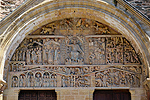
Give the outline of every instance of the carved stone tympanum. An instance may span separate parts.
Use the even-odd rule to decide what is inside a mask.
[[[10,62],[9,72],[12,82],[11,87],[15,88],[18,87],[29,87],[27,88],[33,87],[37,88],[42,87],[103,87],[140,87],[141,77],[144,74],[142,68],[141,62],[138,55],[128,40],[119,33],[110,28],[103,24],[93,20],[82,18],[69,18],[67,19],[59,20],[48,24],[40,28],[27,36],[15,51]]]

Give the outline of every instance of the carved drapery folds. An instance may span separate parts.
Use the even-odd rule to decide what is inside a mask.
[[[27,68],[26,70],[17,72],[15,76],[13,71],[12,73],[11,71],[12,81],[12,87],[88,87],[92,87],[91,83],[92,84],[97,87],[113,87],[111,86],[118,87],[139,87],[140,85],[140,81],[141,77],[140,77],[142,72],[141,68],[142,66],[141,65],[133,66],[122,65],[114,66],[98,65],[90,66],[92,65],[80,66],[56,66],[49,66],[45,65],[40,67],[33,66],[29,66],[31,67],[26,66]],[[95,81],[93,84],[92,81],[92,76],[94,76]],[[61,85],[59,86],[57,84],[58,81]],[[59,75],[60,79],[57,78]],[[32,72],[30,71],[31,69],[32,71]]]
[[[56,76],[57,78],[56,74],[47,72],[44,73],[42,72],[43,73],[39,72],[34,73],[36,72],[26,72],[24,73],[23,73],[18,76],[13,76],[12,79],[12,83],[11,87],[56,87],[57,85],[57,83]]]
[[[37,38],[31,38],[23,40],[26,41],[26,46],[25,44],[21,44],[21,45],[16,51],[12,58],[12,62],[16,64],[12,64],[13,69],[11,67],[11,70],[15,70],[15,66],[21,66],[24,61],[26,66],[27,65],[91,65],[120,64],[140,64],[140,61],[135,51],[128,41],[123,37],[105,37],[107,36],[100,37],[84,36],[86,37],[80,36],[65,36],[67,37],[62,37],[54,38],[50,37],[45,39],[43,38],[40,39],[36,37]]]
[[[11,75],[12,82],[11,87],[92,87],[138,87],[140,86],[141,75],[144,74],[142,71],[143,66],[142,66],[138,55],[128,40],[119,33],[116,32],[112,29],[98,22],[89,19],[79,18],[68,18],[70,19],[65,19],[53,22],[42,27],[27,36],[19,46],[14,53],[10,62],[10,66],[9,70]],[[57,82],[60,82],[59,86]]]

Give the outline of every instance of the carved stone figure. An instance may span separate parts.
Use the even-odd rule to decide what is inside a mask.
[[[43,48],[43,64],[47,64],[48,62],[47,50],[48,50],[45,45]]]
[[[31,55],[30,57],[31,50],[29,49],[27,49],[26,56],[26,61],[27,65],[31,64]]]
[[[16,72],[18,68],[18,64],[17,63],[13,65],[13,71]]]
[[[107,73],[106,75],[106,71],[103,76],[103,86],[106,87],[108,86],[107,82],[108,78]]]
[[[89,47],[92,48],[94,44],[92,40],[93,39],[89,39]]]
[[[56,87],[57,85],[56,76],[57,75],[53,74],[51,75],[50,84],[51,87]]]
[[[70,76],[70,87],[74,87],[74,76]]]
[[[65,83],[66,79],[65,81],[65,76],[62,76],[61,86],[64,87],[66,87],[66,81]]]
[[[49,47],[51,48],[48,50],[48,64],[53,64],[53,63],[54,59],[53,61],[54,54],[53,47]]]
[[[37,48],[37,53],[36,51],[37,55],[37,62],[38,64],[42,64],[42,54],[41,47]]]
[[[45,40],[44,47],[45,45],[47,49],[50,49],[51,44],[51,40],[48,38],[46,38],[46,42]]]
[[[46,72],[43,76],[43,86],[45,87],[49,87],[50,86],[49,82],[50,82],[49,74],[47,73]]]
[[[59,57],[60,53],[60,52],[58,47],[57,46],[54,52],[54,65],[58,65],[59,64],[59,60],[60,56]]]
[[[22,56],[22,60],[25,61],[26,59],[25,60],[26,56],[25,58],[26,51],[27,50],[23,49]]]
[[[18,55],[20,55],[18,57],[19,61],[22,61],[22,50],[21,50]]]
[[[18,77],[17,76],[13,76],[12,79],[12,87],[18,87]]]
[[[20,75],[19,86],[21,87],[25,87],[26,85],[26,80],[25,75],[21,74],[23,75]]]
[[[31,60],[33,65],[35,65],[37,60],[36,49],[35,47],[33,50],[32,48],[31,55]]]
[[[34,87],[35,86],[34,82],[34,78],[33,73],[29,72],[31,73],[28,73],[27,79],[28,81],[27,85],[28,83],[28,87]]]
[[[35,86],[37,87],[41,87],[42,86],[42,82],[41,73],[40,74],[39,72],[35,74],[35,79],[36,77],[35,82]]]
[[[70,56],[70,58],[72,62],[72,64],[78,64],[78,59],[80,59],[79,56],[84,55],[84,52],[83,51],[77,42],[77,38],[75,38],[71,41],[74,43],[70,44],[69,43],[70,40],[66,41],[68,42],[67,45],[69,47],[71,47]]]

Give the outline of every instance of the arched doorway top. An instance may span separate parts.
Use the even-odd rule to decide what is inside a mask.
[[[84,0],[86,1],[82,1],[74,2],[69,1],[61,2],[63,1],[55,2],[51,1],[47,2],[44,2],[28,10],[18,17],[9,25],[7,27],[3,32],[2,35],[4,35],[1,44],[1,49],[2,55],[0,55],[1,57],[1,68],[3,69],[4,65],[4,63],[7,64],[7,62],[11,57],[13,53],[18,46],[21,42],[26,36],[40,27],[44,25],[53,21],[62,19],[66,18],[75,17],[86,18],[96,20],[114,29],[120,33],[130,41],[134,47],[134,48],[138,48],[137,51],[138,53],[138,49],[140,51],[144,60],[143,59],[144,64],[147,68],[147,72],[148,74],[149,60],[149,54],[150,54],[148,45],[149,41],[145,33],[135,21],[129,15],[113,6],[103,1],[94,1]],[[3,75],[4,74],[1,74],[1,79]],[[1,73],[3,73],[3,70],[0,71],[2,71]]]

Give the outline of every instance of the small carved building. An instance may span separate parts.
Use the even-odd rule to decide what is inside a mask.
[[[0,90],[0,100],[75,100],[99,100],[100,97],[103,100],[149,100],[150,81],[149,77],[150,57],[150,20],[145,16],[125,1],[121,0],[47,0],[26,0],[24,3],[4,19],[0,23]]]

